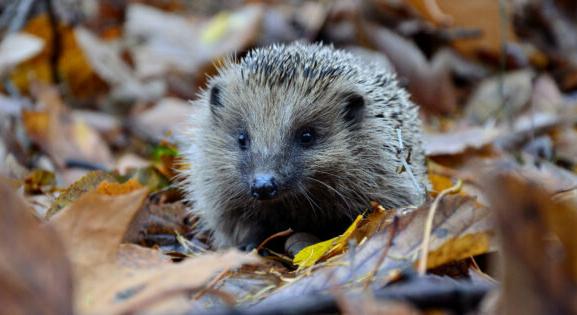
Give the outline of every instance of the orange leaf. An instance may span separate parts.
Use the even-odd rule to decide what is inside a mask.
[[[131,179],[123,183],[119,183],[106,181],[101,182],[96,189],[96,192],[100,194],[112,196],[117,195],[121,195],[126,194],[144,187],[135,179]]]

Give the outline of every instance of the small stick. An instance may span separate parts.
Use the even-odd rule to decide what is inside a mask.
[[[276,233],[270,236],[260,243],[256,248],[257,251],[261,250],[269,241],[276,238],[283,237],[287,236],[293,233],[293,231],[290,227],[289,229],[279,232]]]
[[[229,269],[225,269],[220,273],[205,286],[205,288],[197,292],[191,299],[194,300],[198,300],[208,292],[214,290],[214,288],[218,282],[219,282],[226,277],[229,273]]]
[[[427,266],[427,262],[429,247],[430,237],[432,229],[434,215],[443,197],[449,194],[455,193],[459,192],[462,187],[462,182],[460,179],[455,185],[444,190],[437,196],[430,207],[426,221],[423,239],[421,246],[421,255],[419,260],[418,271],[419,275],[423,276],[426,272]]]

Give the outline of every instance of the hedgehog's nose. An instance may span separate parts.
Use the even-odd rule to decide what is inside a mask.
[[[256,174],[251,186],[251,193],[254,198],[260,200],[265,200],[274,198],[277,195],[278,191],[277,185],[275,179],[272,175],[266,174]]]

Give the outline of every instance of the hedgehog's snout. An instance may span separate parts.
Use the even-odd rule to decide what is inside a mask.
[[[252,197],[258,200],[267,200],[275,198],[278,194],[278,188],[277,183],[275,178],[272,174],[262,173],[260,174],[255,174],[251,184],[251,193]]]

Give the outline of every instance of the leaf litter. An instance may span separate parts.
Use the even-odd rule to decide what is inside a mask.
[[[442,309],[460,313],[483,309],[487,313],[523,314],[576,313],[572,288],[576,281],[574,228],[577,179],[573,147],[577,146],[575,95],[577,86],[576,45],[568,40],[577,28],[571,17],[575,5],[567,1],[523,2],[502,6],[499,2],[473,1],[467,4],[442,0],[394,2],[388,1],[284,4],[259,1],[194,3],[195,11],[180,1],[133,1],[112,7],[104,2],[88,7],[68,7],[55,0],[56,12],[37,7],[18,21],[3,17],[15,7],[26,8],[26,1],[19,0],[8,6],[0,5],[0,74],[5,79],[0,94],[0,216],[0,270],[0,300],[6,313],[87,314],[182,314],[194,312],[248,313],[319,312],[406,314]],[[390,210],[368,200],[366,210],[346,231],[331,240],[298,237],[298,253],[277,251],[275,245],[297,235],[291,231],[279,233],[250,253],[214,250],[202,222],[190,214],[177,185],[178,151],[174,135],[181,122],[198,110],[188,101],[205,87],[206,79],[228,55],[242,56],[251,47],[295,39],[330,42],[360,54],[374,54],[398,76],[422,110],[431,186],[426,204]],[[468,303],[447,296],[455,289]],[[24,26],[9,32],[5,23]]]

